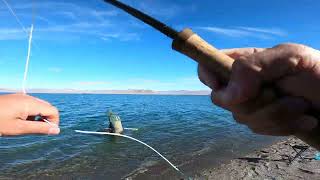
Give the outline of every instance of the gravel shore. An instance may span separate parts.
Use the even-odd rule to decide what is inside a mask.
[[[289,139],[281,141],[269,147],[254,152],[244,157],[231,160],[231,161],[216,168],[209,169],[204,171],[194,179],[208,179],[213,180],[217,179],[222,180],[253,179],[275,180],[276,179],[306,179],[310,180],[315,179],[320,179],[320,162],[314,159],[317,150],[309,146],[297,138],[291,137]],[[292,160],[301,149],[306,149],[303,153],[292,161]],[[293,147],[299,148],[294,151]]]

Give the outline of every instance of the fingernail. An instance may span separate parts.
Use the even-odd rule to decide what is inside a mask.
[[[47,134],[52,135],[56,135],[60,133],[60,128],[50,128],[49,131],[49,133]]]

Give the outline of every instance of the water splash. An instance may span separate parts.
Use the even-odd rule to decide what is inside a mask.
[[[138,130],[140,129],[136,128],[124,128],[124,130],[139,131]]]

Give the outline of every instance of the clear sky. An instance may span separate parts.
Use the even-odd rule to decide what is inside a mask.
[[[32,4],[32,0],[7,0],[14,10],[25,28],[29,30],[32,20],[32,6],[35,7],[35,18],[34,44],[30,61],[30,69],[27,88],[42,88],[61,89],[65,88],[82,89],[142,89],[165,90],[202,90],[206,89],[197,79],[197,64],[184,56],[171,50],[171,40],[151,28],[100,0],[34,0],[34,6]],[[258,47],[270,47],[283,42],[293,42],[302,43],[320,49],[320,0],[189,0],[122,0],[127,3],[150,14],[155,17],[180,30],[186,27],[190,27],[205,39],[219,48],[228,48],[253,46]],[[0,0],[0,88],[21,88],[24,66],[27,53],[27,35],[8,10],[2,0]]]

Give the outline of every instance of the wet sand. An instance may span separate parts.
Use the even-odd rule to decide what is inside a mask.
[[[278,142],[269,147],[254,151],[254,152],[246,156],[234,159],[218,167],[205,170],[195,177],[194,179],[226,180],[249,179],[271,179],[269,180],[278,179],[306,179],[310,180],[315,179],[320,179],[320,162],[314,159],[317,150],[309,146],[297,138],[291,137],[289,139]],[[290,162],[297,154],[292,147],[299,147],[301,148],[296,150],[304,149],[304,146],[308,147],[302,154],[290,163]]]

